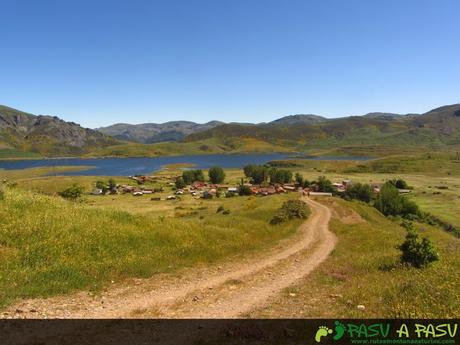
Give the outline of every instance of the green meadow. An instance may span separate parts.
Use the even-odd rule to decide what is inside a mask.
[[[120,281],[133,277],[151,277],[157,273],[208,264],[266,249],[294,233],[301,221],[269,225],[269,221],[285,200],[298,197],[296,193],[266,197],[240,197],[206,200],[184,195],[175,200],[164,200],[174,189],[168,181],[181,174],[181,169],[189,165],[172,165],[155,174],[160,180],[146,183],[145,187],[163,187],[164,191],[151,196],[162,197],[161,201],[152,200],[150,195],[135,197],[129,194],[94,196],[87,193],[77,202],[66,201],[55,194],[77,182],[89,193],[97,180],[106,180],[110,177],[74,176],[57,176],[61,173],[88,167],[61,167],[0,171],[0,178],[8,180],[14,187],[5,188],[5,197],[0,203],[0,261],[0,305],[4,306],[18,299],[65,294],[77,290],[98,291],[111,281]],[[440,260],[424,270],[404,267],[398,263],[399,252],[395,247],[403,241],[405,233],[398,220],[390,221],[369,205],[335,198],[328,202],[335,215],[330,225],[340,240],[332,255],[311,275],[276,299],[265,309],[258,310],[251,316],[266,317],[454,317],[460,312],[460,280],[457,273],[460,268],[460,239],[438,227],[416,224],[422,236],[430,237],[440,252]],[[281,161],[272,164],[300,173],[308,180],[314,180],[323,175],[334,181],[351,178],[354,182],[381,183],[394,178],[404,178],[413,189],[409,195],[422,209],[459,228],[460,221],[460,174],[458,157],[454,154],[417,154],[410,156],[394,156],[366,161],[317,161],[309,160]],[[242,169],[226,169],[226,183],[237,184],[244,176]],[[116,183],[138,185],[125,177],[115,177]],[[228,214],[216,211],[220,208],[228,210]]]
[[[16,188],[4,188],[4,198],[0,202],[0,276],[0,305],[4,306],[19,298],[40,297],[68,293],[77,289],[98,290],[111,281],[118,281],[131,277],[149,277],[157,273],[173,271],[180,268],[212,263],[225,258],[239,256],[274,245],[277,241],[294,233],[301,221],[292,221],[274,226],[268,224],[273,214],[291,195],[281,195],[263,200],[252,197],[239,197],[215,200],[190,200],[189,204],[173,201],[160,207],[146,196],[138,199],[130,195],[122,196],[110,207],[94,207],[92,200],[72,202],[59,198]],[[218,206],[223,206],[230,214],[217,213]],[[102,201],[111,201],[109,196],[93,197]],[[136,208],[144,211],[135,212]]]
[[[334,210],[335,215],[330,225],[332,230],[338,238],[338,244],[329,258],[315,271],[296,285],[285,290],[281,296],[272,301],[268,306],[253,313],[251,317],[277,317],[300,318],[304,317],[323,318],[451,318],[459,317],[460,308],[460,239],[439,229],[423,224],[415,224],[421,236],[429,236],[440,253],[440,260],[426,269],[419,269],[402,266],[399,262],[400,253],[396,248],[404,239],[405,231],[397,222],[389,220],[380,214],[376,209],[359,202],[348,202],[337,199],[328,203]],[[353,222],[343,221],[352,212],[359,214],[361,219]]]
[[[277,161],[275,165],[290,169],[301,174],[308,180],[314,180],[323,175],[332,180],[339,182],[344,179],[350,179],[355,182],[368,183],[383,183],[391,179],[400,178],[406,180],[413,189],[408,197],[416,201],[423,211],[428,212],[453,225],[460,229],[460,178],[460,157],[456,152],[451,153],[440,153],[420,154],[405,156],[398,155],[365,161],[338,161],[328,160],[324,161],[312,160]]]

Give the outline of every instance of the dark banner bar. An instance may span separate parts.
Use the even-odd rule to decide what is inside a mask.
[[[239,345],[253,344],[266,345],[365,344],[442,344],[450,345],[460,344],[458,320],[424,320],[348,319],[242,320],[133,320],[0,320],[0,344],[61,344],[89,344],[93,345],[108,344],[118,345],[125,344],[144,344]]]

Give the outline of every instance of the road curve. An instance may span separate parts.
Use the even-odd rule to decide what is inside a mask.
[[[135,284],[111,289],[97,296],[90,296],[86,293],[79,293],[75,295],[22,301],[8,310],[22,310],[20,317],[35,318],[112,318],[149,317],[172,318],[233,318],[240,317],[254,309],[262,306],[284,289],[294,284],[314,270],[318,265],[326,259],[337,244],[335,235],[329,231],[328,225],[331,217],[331,211],[324,205],[305,196],[301,199],[308,204],[312,212],[310,216],[300,227],[295,242],[289,240],[287,245],[281,245],[265,254],[237,262],[232,262],[212,269],[190,270],[194,272],[159,279],[155,277],[145,280],[138,280]]]

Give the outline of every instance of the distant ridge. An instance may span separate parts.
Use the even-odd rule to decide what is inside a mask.
[[[97,128],[96,130],[104,134],[112,136],[118,139],[143,143],[152,143],[168,141],[179,141],[186,137],[187,135],[210,129],[222,124],[224,122],[216,121],[211,121],[203,124],[187,121],[170,121],[161,124],[153,123],[147,123],[134,125],[122,123],[116,124],[106,127]]]
[[[299,123],[308,124],[312,124],[327,121],[328,119],[324,117],[316,115],[310,114],[297,114],[295,115],[291,115],[280,118],[270,122],[268,123],[278,125],[276,124],[284,125],[301,124]]]
[[[336,149],[342,147],[391,147],[396,150],[401,147],[411,147],[443,148],[453,145],[460,148],[460,103],[436,108],[422,114],[402,114],[375,112],[360,116],[351,116],[331,119],[316,115],[308,114],[289,115],[267,123],[225,123],[218,121],[212,121],[202,124],[189,121],[171,121],[160,124],[150,123],[135,125],[120,123],[94,130],[82,127],[75,123],[65,121],[55,116],[31,114],[5,106],[0,106],[0,157],[28,156],[21,153],[31,153],[46,156],[113,155],[118,156],[141,155],[163,155],[178,152],[227,152],[246,152],[278,149],[301,151],[314,148],[325,150]],[[161,147],[144,145],[161,142],[171,142]]]
[[[7,148],[13,148],[22,151],[34,152],[45,156],[66,155],[77,155],[87,152],[96,147],[102,147],[116,144],[120,142],[113,138],[91,129],[84,128],[73,122],[67,122],[55,116],[43,115],[34,115],[12,108],[6,106],[0,105],[0,147]]]
[[[289,146],[297,149],[301,149],[306,147],[329,148],[344,146],[385,146],[397,147],[401,145],[440,147],[448,145],[460,145],[460,103],[437,108],[423,114],[409,114],[405,115],[389,113],[370,113],[363,116],[352,116],[330,119],[308,115],[299,115],[289,116],[264,124],[250,126],[240,125],[222,125],[202,132],[189,135],[185,140],[189,142],[198,141],[205,141],[212,138],[220,142],[234,138],[250,138],[269,143],[273,145]]]

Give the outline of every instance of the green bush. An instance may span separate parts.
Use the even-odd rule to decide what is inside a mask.
[[[66,199],[73,200],[80,198],[84,191],[84,187],[81,186],[77,184],[73,184],[72,186],[58,193],[60,196]]]
[[[224,206],[220,205],[222,206],[219,206],[216,212],[217,213],[219,213],[225,210]]]
[[[117,186],[116,181],[112,178],[111,177],[108,181],[108,186],[109,190],[113,191],[114,190],[115,190]]]
[[[240,185],[238,190],[238,194],[241,196],[247,196],[252,195],[252,191],[249,186],[244,185]]]
[[[413,266],[417,268],[422,268],[426,267],[431,263],[435,261],[439,260],[439,256],[437,252],[430,239],[426,238],[426,237],[421,240],[419,239],[419,235],[415,229],[412,223],[408,222],[404,222],[403,225],[406,229],[407,233],[405,240],[398,248],[402,251],[401,258],[402,262]]]
[[[367,203],[371,202],[372,196],[372,188],[369,184],[365,184],[358,183],[354,184],[349,188],[348,188],[344,195],[344,198],[349,200],[354,199],[363,201]]]
[[[225,173],[223,169],[222,168],[218,166],[214,166],[209,169],[208,174],[210,181],[214,184],[218,184],[224,182],[225,177]]]
[[[306,219],[310,213],[310,211],[306,203],[300,200],[291,200],[284,202],[282,206],[270,221],[270,224],[275,225],[295,218]]]
[[[400,194],[397,188],[391,183],[387,182],[382,186],[380,193],[375,202],[374,206],[383,214],[387,216],[399,216],[410,217],[410,215],[420,215],[420,211],[416,203],[408,199]]]

